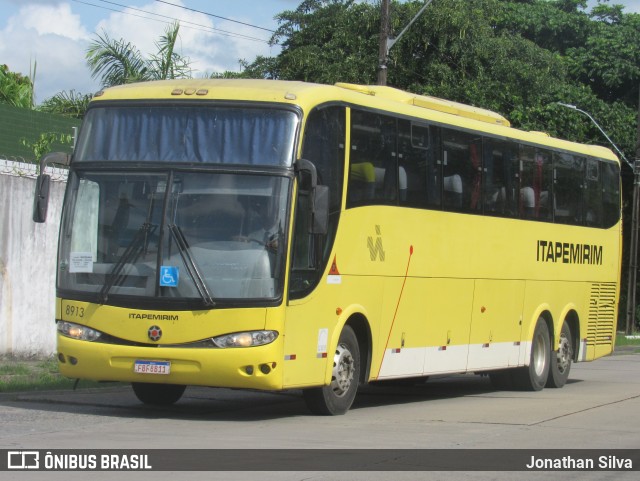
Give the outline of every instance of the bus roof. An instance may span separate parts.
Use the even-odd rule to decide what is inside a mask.
[[[513,128],[505,117],[492,111],[434,97],[415,94],[390,87],[338,83],[333,86],[296,81],[237,79],[176,79],[127,84],[108,88],[96,94],[93,101],[98,102],[105,100],[154,100],[158,99],[193,100],[235,100],[284,103],[298,106],[307,112],[317,105],[328,102],[343,102],[422,119],[444,125],[450,125],[487,134],[575,152],[611,160],[618,160],[611,150],[601,146],[582,144],[554,138],[543,132],[529,132]]]

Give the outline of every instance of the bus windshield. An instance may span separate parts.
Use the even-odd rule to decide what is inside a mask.
[[[167,305],[181,301],[194,308],[212,306],[223,300],[265,301],[278,299],[282,295],[287,211],[291,181],[284,176],[229,173],[168,171],[164,173],[76,171],[72,175],[62,226],[59,257],[58,288],[103,303],[127,305],[128,300],[154,299],[167,301]]]
[[[293,158],[293,149],[298,117],[294,111],[272,108],[236,107],[209,105],[144,104],[121,106],[110,104],[108,106],[92,108],[87,112],[74,157],[74,162],[99,161],[189,162],[270,166],[290,166]]]

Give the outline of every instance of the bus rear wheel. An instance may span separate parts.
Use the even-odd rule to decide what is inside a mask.
[[[529,365],[515,370],[512,374],[512,379],[516,387],[523,390],[534,391],[540,391],[545,387],[549,374],[551,359],[549,330],[546,321],[540,316],[537,321],[532,340],[530,359]]]
[[[308,407],[314,414],[327,415],[340,415],[346,413],[354,401],[357,390],[360,376],[360,353],[357,338],[351,327],[345,326],[341,334],[334,354],[331,383],[327,386],[303,390],[303,396]]]
[[[186,388],[184,385],[163,384],[141,383],[133,382],[132,385],[133,390],[137,398],[144,404],[164,406],[173,404],[181,398]]]
[[[545,387],[558,388],[563,387],[567,382],[571,366],[573,356],[572,335],[570,328],[566,320],[563,324],[559,340],[559,350],[551,353],[550,373]]]

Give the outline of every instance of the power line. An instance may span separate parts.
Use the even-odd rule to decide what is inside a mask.
[[[220,34],[230,36],[268,43],[266,40],[234,32],[231,32],[204,25],[199,24],[192,22],[178,19],[174,17],[164,15],[153,12],[148,11],[125,5],[120,4],[112,1],[106,0],[98,0],[102,2],[110,4],[151,15],[163,18],[171,19],[173,21],[178,21],[182,24],[190,24],[204,29],[213,31]],[[125,14],[128,12],[120,12]]]
[[[143,13],[147,15],[152,15],[173,21],[177,21],[186,28],[190,28],[205,32],[210,32],[224,36],[239,38],[247,40],[262,42],[269,44],[268,40],[258,38],[234,32],[231,32],[200,24],[144,10],[110,1],[106,0],[97,0],[99,1],[131,10]],[[164,20],[136,14],[129,11],[120,10],[87,2],[82,0],[73,0],[74,2],[98,8],[136,17],[168,24],[171,23]]]
[[[206,12],[188,7],[172,3],[167,1],[161,0],[154,0],[157,2],[162,3],[183,9],[203,14],[212,17],[240,24],[254,28],[274,33],[276,32],[273,30],[251,24],[220,16]]]

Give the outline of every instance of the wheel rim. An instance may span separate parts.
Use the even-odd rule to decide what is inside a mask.
[[[571,345],[567,337],[562,333],[559,342],[559,348],[557,352],[557,365],[559,373],[564,373],[569,366],[571,362],[572,354],[571,349]]]
[[[347,346],[340,344],[337,348],[334,357],[334,363],[332,373],[331,389],[336,396],[341,397],[347,393],[353,382],[355,370],[356,370],[355,361]]]
[[[533,349],[533,365],[535,372],[537,376],[542,376],[545,370],[546,366],[546,354],[545,356],[546,346],[545,339],[543,334],[538,334],[535,338]]]

